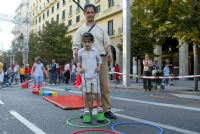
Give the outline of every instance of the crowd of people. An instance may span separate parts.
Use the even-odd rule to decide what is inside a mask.
[[[24,64],[19,65],[16,61],[14,64],[9,65],[6,63],[0,62],[0,82],[1,86],[4,85],[8,86],[11,85],[18,85],[27,81],[30,81],[34,79],[34,76],[38,76],[40,72],[37,72],[39,71],[34,69],[40,68],[37,63],[38,59],[42,64],[42,60],[40,57],[36,57],[35,60],[35,61],[32,66],[28,64],[24,65]],[[59,63],[56,63],[55,59],[52,59],[52,63],[45,66],[43,64],[44,68],[43,70],[42,68],[42,74],[39,76],[43,76],[43,80],[47,81],[49,84],[50,85],[55,85],[61,83],[68,84],[70,83],[75,84],[76,78],[77,68],[76,64],[70,65],[70,63],[68,63],[65,65],[59,65]]]
[[[173,73],[169,66],[170,65],[167,61],[164,65],[164,68],[162,69],[159,67],[158,62],[159,61],[155,60],[154,63],[149,56],[148,54],[145,54],[145,57],[143,61],[143,76],[150,77],[148,78],[143,78],[143,89],[146,91],[150,91],[154,88],[155,89],[157,89],[157,86],[160,86],[161,89],[163,89],[167,86],[169,86],[169,79],[168,77],[172,75],[173,75]],[[162,76],[164,78],[158,78],[158,76]],[[150,78],[151,76],[155,76],[155,78]],[[154,82],[154,85],[152,85],[152,82]]]

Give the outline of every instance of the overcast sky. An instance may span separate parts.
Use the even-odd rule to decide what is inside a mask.
[[[11,30],[13,29],[14,25],[13,23],[9,22],[7,22],[0,20],[0,30],[1,28],[0,32],[0,49],[2,49],[2,45],[1,44],[3,44],[3,48],[4,50],[8,50],[10,48],[11,44],[12,41],[14,36],[12,35]],[[0,0],[0,14],[11,15],[15,15],[15,11],[19,4],[21,0]]]

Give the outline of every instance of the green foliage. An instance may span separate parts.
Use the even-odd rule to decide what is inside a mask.
[[[31,61],[33,61],[35,56],[41,56],[44,61],[44,62],[51,63],[52,58],[56,59],[57,62],[61,64],[65,64],[68,60],[68,62],[70,61],[72,57],[71,42],[71,37],[66,37],[67,29],[67,27],[63,24],[65,23],[60,24],[59,25],[57,21],[53,21],[50,23],[46,22],[46,26],[44,26],[42,31],[37,34],[39,35],[33,34],[30,37],[29,49],[30,47],[30,52],[29,56]]]
[[[133,56],[140,58],[145,52],[152,52],[153,46],[158,45],[163,45],[167,37],[168,38],[174,38],[181,39],[183,42],[192,43],[196,45],[200,44],[200,2],[197,0],[152,0],[148,1],[144,0],[135,0],[132,5],[132,19],[131,17],[132,30],[131,37],[132,49],[131,51]]]
[[[136,57],[139,59],[143,59],[143,57],[145,53],[149,53],[152,54],[153,52],[153,41],[150,35],[151,30],[149,26],[148,26],[146,22],[147,17],[146,10],[147,12],[146,7],[144,3],[147,1],[140,0],[142,1],[137,1],[133,2],[133,4],[131,10],[132,14],[131,21],[131,26],[132,30],[131,33],[131,45],[132,43],[131,51],[131,55],[132,57]]]

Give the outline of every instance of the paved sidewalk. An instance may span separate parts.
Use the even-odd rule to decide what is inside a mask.
[[[195,93],[200,94],[200,80],[198,82],[198,89],[199,91],[197,92],[193,92],[193,80],[172,80],[174,81],[170,81],[170,85],[165,87],[166,92],[167,91],[182,92]],[[129,84],[128,82],[128,87],[125,87],[122,83],[122,82],[118,84],[116,82],[112,81],[110,81],[110,87],[115,88],[121,88],[136,89],[142,90],[143,88],[143,80],[141,79],[140,78],[138,83],[136,83],[136,80],[130,79]]]

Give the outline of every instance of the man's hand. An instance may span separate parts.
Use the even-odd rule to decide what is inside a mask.
[[[78,49],[76,48],[74,49],[73,50],[73,54],[74,62],[77,63],[78,61]]]
[[[100,66],[99,65],[96,69],[96,73],[97,71],[99,74],[100,70]]]
[[[108,53],[107,55],[107,59],[110,63],[113,59],[112,53]]]

